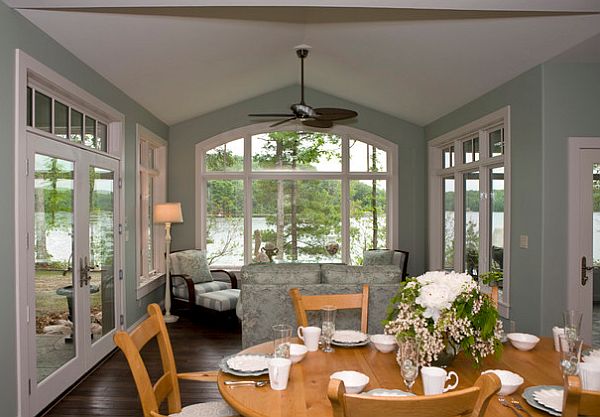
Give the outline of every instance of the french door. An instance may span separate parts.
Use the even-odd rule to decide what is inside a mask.
[[[569,308],[578,310],[583,312],[582,331],[584,342],[600,348],[600,167],[600,138],[572,138],[570,150],[569,195],[569,245],[568,304]]]
[[[29,405],[30,414],[34,416],[114,348],[112,336],[119,324],[121,291],[119,279],[120,262],[119,250],[119,162],[115,158],[31,133],[27,133],[27,207],[28,251],[27,287],[28,335]]]

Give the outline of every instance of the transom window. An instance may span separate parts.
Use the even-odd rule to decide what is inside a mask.
[[[42,88],[31,84],[27,89],[27,126],[52,134],[57,137],[97,150],[108,152],[109,135],[108,122],[81,109],[72,106],[65,100],[53,96]]]
[[[206,248],[209,264],[234,267],[248,263],[269,261],[270,256],[274,262],[341,262],[361,264],[364,249],[391,247],[390,229],[393,219],[392,207],[394,184],[392,168],[396,145],[368,134],[364,136],[324,132],[284,130],[253,132],[214,139],[198,145],[198,167],[200,180],[198,192],[198,246]]]
[[[499,282],[501,312],[508,312],[508,278],[509,208],[509,158],[507,153],[508,139],[508,109],[503,109],[429,142],[430,169],[430,268],[468,272],[477,279],[483,272],[495,272],[494,277],[501,276],[503,281]],[[455,159],[455,154],[461,157]]]

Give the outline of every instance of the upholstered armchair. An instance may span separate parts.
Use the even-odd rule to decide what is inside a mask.
[[[199,307],[220,312],[235,310],[239,297],[240,292],[235,274],[226,270],[218,269],[211,270],[208,265],[205,252],[197,249],[190,249],[181,251],[171,252],[170,257],[172,288],[172,297],[176,302],[185,304],[190,308]]]

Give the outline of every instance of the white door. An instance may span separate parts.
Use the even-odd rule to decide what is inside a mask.
[[[119,162],[113,158],[59,141],[28,133],[27,140],[28,175],[27,183],[28,273],[28,342],[30,402],[30,414],[35,415],[79,378],[114,347],[112,336],[117,327],[120,314],[119,247],[118,194]]]
[[[583,311],[582,333],[585,343],[593,344],[600,348],[600,317],[594,318],[594,309],[596,309],[596,316],[600,314],[600,241],[600,138],[571,138],[569,169],[569,238],[568,308]],[[578,147],[573,143],[579,142]]]

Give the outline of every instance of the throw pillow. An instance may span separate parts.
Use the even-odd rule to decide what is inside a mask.
[[[186,275],[192,279],[194,283],[209,282],[213,280],[207,261],[205,252],[201,250],[186,250],[184,251],[178,252],[171,254],[172,264],[172,273]]]

